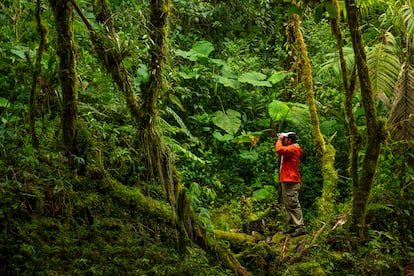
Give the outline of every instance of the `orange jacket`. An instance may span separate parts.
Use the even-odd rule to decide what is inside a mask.
[[[275,149],[278,154],[281,158],[279,174],[279,182],[288,182],[301,183],[301,176],[299,170],[300,162],[300,158],[303,152],[301,147],[297,144],[295,144],[284,146],[283,145],[281,140],[278,140],[275,145]]]

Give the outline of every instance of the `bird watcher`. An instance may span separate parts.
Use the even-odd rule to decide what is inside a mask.
[[[281,183],[282,194],[282,198],[285,208],[288,227],[287,229],[283,231],[283,234],[290,234],[291,237],[295,237],[306,234],[303,217],[301,206],[299,200],[299,192],[301,180],[300,170],[300,158],[303,154],[303,150],[297,142],[296,144],[296,133],[291,132],[277,134],[278,139],[275,145],[275,149],[280,158],[279,177],[279,183]]]

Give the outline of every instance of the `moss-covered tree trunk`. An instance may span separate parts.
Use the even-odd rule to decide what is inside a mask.
[[[356,69],[355,67],[348,81],[348,75],[346,63],[343,50],[343,38],[340,23],[340,9],[338,0],[332,0],[332,3],[336,11],[336,18],[331,18],[330,20],[332,32],[337,41],[337,45],[340,58],[340,63],[342,74],[343,85],[345,93],[345,106],[346,122],[349,135],[349,142],[350,146],[349,155],[349,173],[352,180],[353,187],[358,186],[358,158],[361,141],[362,139],[357,127],[352,104],[355,92],[356,76]]]
[[[40,76],[42,72],[42,59],[45,48],[47,31],[45,26],[42,21],[41,14],[41,1],[37,0],[36,5],[35,15],[36,19],[37,27],[40,37],[39,45],[37,51],[34,71],[30,96],[29,113],[30,131],[32,139],[32,143],[33,147],[38,148],[39,142],[36,132],[35,124],[36,114],[36,110],[38,106],[38,84]]]
[[[312,131],[315,143],[318,163],[322,171],[323,181],[323,185],[322,194],[318,201],[318,206],[321,219],[324,220],[329,219],[332,215],[334,211],[334,197],[337,180],[337,173],[334,167],[335,153],[333,146],[325,144],[320,128],[319,120],[317,112],[313,87],[313,81],[311,65],[309,60],[307,48],[300,28],[301,24],[301,19],[299,15],[296,14],[291,16],[291,28],[294,34],[296,50],[299,55],[299,58],[302,71],[302,80],[306,89],[306,97],[310,115],[310,119],[312,126]]]
[[[166,63],[167,51],[167,42],[168,28],[167,21],[170,9],[170,0],[150,0],[150,7],[151,12],[150,19],[150,37],[152,41],[148,63],[149,80],[141,85],[141,95],[142,103],[138,121],[139,127],[138,142],[147,167],[147,177],[151,179],[158,177],[163,186],[163,190],[170,202],[174,211],[176,206],[176,197],[178,194],[177,186],[174,179],[175,173],[169,148],[165,145],[162,139],[158,106],[158,101],[165,88],[164,69]]]
[[[57,42],[57,54],[59,58],[59,76],[62,92],[62,115],[63,139],[66,150],[70,153],[77,153],[76,140],[77,103],[78,93],[76,66],[76,50],[74,38],[73,21],[73,6],[71,5],[69,0],[50,0],[56,24]]]
[[[361,174],[359,180],[353,188],[353,207],[351,216],[350,231],[358,234],[361,239],[365,237],[364,231],[367,204],[374,180],[375,173],[377,168],[381,144],[385,138],[385,133],[383,129],[384,125],[382,121],[378,119],[376,111],[372,88],[367,64],[365,51],[360,29],[358,9],[354,0],[345,0],[348,19],[357,68],[362,97],[362,102],[365,112],[365,117],[367,129],[367,138],[365,156],[363,161]]]

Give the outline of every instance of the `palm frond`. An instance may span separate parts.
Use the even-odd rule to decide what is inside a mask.
[[[401,72],[396,88],[394,93],[395,95],[393,102],[392,108],[389,115],[388,124],[389,124],[392,137],[395,140],[410,140],[414,139],[414,66],[403,66]]]
[[[369,68],[372,87],[375,94],[382,93],[390,97],[393,93],[394,89],[401,67],[398,54],[396,49],[398,49],[395,44],[395,37],[390,33],[388,32],[384,35],[381,43],[376,44],[367,51],[367,63]]]
[[[364,18],[374,13],[376,9],[377,8],[382,6],[380,5],[386,5],[396,1],[398,0],[357,0],[357,5],[361,15],[363,19]],[[344,0],[340,0],[339,3],[340,9],[346,19],[346,10]]]
[[[339,76],[342,74],[341,69],[340,58],[338,52],[333,52],[335,53],[330,53],[325,56],[326,60],[323,64],[319,67],[318,74],[330,74],[333,72],[335,76]],[[343,48],[344,56],[347,67],[347,71],[350,73],[354,65],[354,55],[353,48],[351,47],[346,46],[344,47]]]
[[[361,16],[364,18],[371,14],[375,9],[376,5],[378,5],[380,1],[376,0],[358,0],[357,2]]]
[[[414,41],[414,1],[412,0],[406,0],[405,4],[401,6],[399,14],[400,14],[401,18],[401,22],[402,26],[405,31],[406,37],[410,45],[414,45],[413,43]]]

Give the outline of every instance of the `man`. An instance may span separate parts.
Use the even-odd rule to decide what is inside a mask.
[[[296,142],[296,133],[292,132],[282,133],[278,134],[278,139],[275,145],[275,149],[280,157],[279,179],[282,189],[282,196],[286,212],[287,221],[289,228],[282,233],[289,234],[293,237],[297,237],[306,233],[303,220],[303,216],[299,200],[299,191],[301,180],[301,176],[299,170],[300,162],[300,158],[303,152],[301,147]]]

